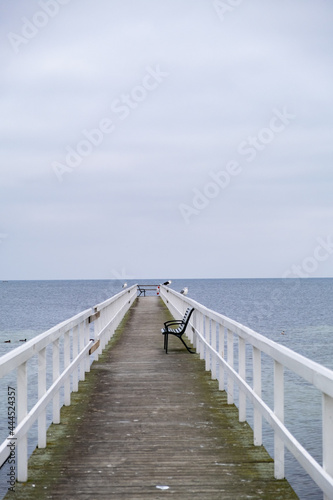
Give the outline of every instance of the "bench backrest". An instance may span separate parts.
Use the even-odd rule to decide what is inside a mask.
[[[189,307],[189,309],[188,307],[182,320],[183,324],[184,322],[185,327],[186,327],[188,323],[192,313],[193,313],[194,309]]]

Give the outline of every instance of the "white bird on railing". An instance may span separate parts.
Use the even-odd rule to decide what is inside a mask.
[[[122,288],[126,288],[127,286],[127,282],[125,282],[122,286]]]
[[[180,293],[184,295],[187,295],[188,293],[188,288],[186,287],[184,287],[181,291]]]
[[[168,280],[162,284],[165,286],[167,286],[171,284],[173,282],[170,280]]]

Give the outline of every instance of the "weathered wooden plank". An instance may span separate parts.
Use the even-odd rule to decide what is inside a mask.
[[[97,350],[100,345],[100,340],[97,340],[92,346],[89,351],[89,355],[90,355]]]
[[[91,323],[93,322],[100,317],[100,311],[97,311],[97,312],[90,316],[89,315],[88,322]]]
[[[168,356],[163,349],[163,338],[160,331],[164,321],[171,318],[159,297],[139,298],[128,313],[125,325],[121,325],[122,332],[110,350],[95,363],[85,382],[81,383],[73,405],[62,410],[62,424],[50,427],[48,434],[48,448],[36,451],[29,463],[29,483],[17,485],[16,494],[11,494],[11,499],[108,499],[160,499],[170,494],[179,499],[225,499],[258,498],[293,499],[297,497],[285,480],[276,481],[273,476],[273,462],[263,447],[253,447],[253,434],[247,423],[239,423],[237,409],[227,404],[225,393],[218,391],[218,383],[210,380],[209,374],[204,371],[204,362],[196,355],[190,355],[178,339],[170,337]]]

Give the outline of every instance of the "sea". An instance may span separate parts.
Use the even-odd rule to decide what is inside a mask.
[[[170,287],[177,291],[188,288],[188,297],[251,328],[257,332],[332,370],[333,366],[333,278],[243,279],[174,279],[168,276],[151,280],[127,280],[127,284],[157,284],[172,279]],[[56,280],[52,281],[0,281],[0,356],[22,345],[22,341],[29,340],[48,329],[80,312],[101,302],[121,291],[123,282],[119,280]],[[307,383],[287,371],[285,375],[285,423],[292,433],[318,462],[322,464],[321,411],[321,395]],[[323,498],[321,492],[286,450],[286,477],[300,498],[315,500]],[[16,384],[15,374],[0,383],[0,444],[8,434],[8,403],[7,386]],[[272,408],[272,365],[263,356],[263,398]],[[263,425],[264,445],[273,457],[273,436],[268,424]],[[7,493],[7,463],[0,471],[0,499]],[[29,439],[29,454],[36,445],[36,429],[32,429],[32,435]],[[251,426],[253,415],[249,407],[247,417]],[[33,393],[36,389],[37,380],[29,388]],[[48,422],[52,419],[48,413]]]

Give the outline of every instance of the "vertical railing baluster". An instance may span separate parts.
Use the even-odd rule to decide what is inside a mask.
[[[70,364],[70,331],[66,331],[64,335],[64,371]],[[71,397],[70,392],[70,375],[69,375],[64,382],[64,402],[65,406],[69,406],[70,404]]]
[[[27,414],[27,363],[25,362],[18,367],[17,372],[17,424],[21,423]],[[28,477],[28,468],[27,464],[28,462],[27,433],[17,442],[17,480],[21,482],[26,482]]]
[[[274,360],[274,412],[278,419],[284,424],[284,368],[281,364]],[[284,446],[283,442],[275,431],[274,438],[274,470],[276,479],[284,479]]]
[[[84,322],[84,344],[85,346],[89,343],[90,339],[90,325],[89,318],[87,318]],[[85,372],[88,373],[90,372],[90,358],[89,353],[87,353],[85,365]]]
[[[192,330],[192,337],[191,341],[192,341],[193,348],[197,350],[197,337],[196,330],[198,322],[198,316],[199,314],[195,309],[192,315],[193,327],[194,330]]]
[[[261,363],[261,351],[253,346],[253,389],[256,395],[261,399],[262,391],[262,386]],[[260,410],[254,407],[254,446],[262,446],[262,416]]]
[[[224,360],[224,344],[225,330],[224,326],[219,323],[219,354]],[[220,363],[219,366],[219,390],[224,391],[225,389],[225,372],[224,367],[222,363]]]
[[[234,344],[233,333],[232,331],[228,329],[227,332],[227,361],[230,367],[233,368],[234,366]],[[234,402],[234,382],[232,378],[228,374],[228,379],[227,388],[228,394],[227,396],[228,404],[233,404]]]
[[[46,392],[46,348],[44,348],[38,352],[38,400],[41,399]],[[46,448],[46,410],[44,410],[38,418],[38,448]]]
[[[81,352],[85,346],[85,337],[84,339],[85,331],[85,324],[86,323],[82,322],[79,325],[79,334],[78,336],[79,342],[78,344],[79,352]],[[85,378],[85,359],[82,359],[79,370],[79,380],[84,382]]]
[[[217,349],[217,334],[216,336],[217,330],[217,326],[216,321],[212,320],[211,321],[211,344],[214,350],[211,356],[211,378],[216,381],[217,375],[216,376],[217,369],[216,371],[217,363],[217,359],[215,354],[213,353],[218,350]]]
[[[96,341],[98,336],[99,336],[101,329],[101,316],[94,321],[94,337]],[[100,339],[100,345],[96,351],[95,352],[95,359],[97,362],[102,351],[101,345],[102,339]]]
[[[78,344],[79,340],[78,329],[78,325],[73,328],[73,332],[72,336],[73,340],[72,346],[73,344],[72,350],[73,348],[73,359],[75,359],[79,352],[79,346]],[[78,366],[73,372],[72,378],[73,382],[72,392],[77,392],[78,390]]]
[[[102,320],[101,329],[103,329],[102,340],[102,351],[103,351],[107,343],[107,332],[105,326],[106,328],[107,322],[107,310],[105,307],[101,312],[101,316]]]
[[[98,319],[95,323],[97,326],[98,324],[98,332],[100,340],[100,346],[97,351],[98,355],[98,357],[101,355],[104,348],[105,340],[105,336],[102,332],[104,325],[104,309],[102,309],[98,312],[100,312],[100,315]]]
[[[112,303],[110,311],[110,318],[111,322],[110,329],[110,338],[113,338],[115,332],[114,323],[114,318],[113,320],[115,313],[115,305],[116,304]]]
[[[323,453],[323,469],[333,478],[333,398],[323,393],[322,398],[322,415],[323,427],[322,431]],[[324,500],[329,500],[328,496],[324,494]]]
[[[205,367],[206,371],[210,371],[211,369],[211,367],[210,358],[211,360],[210,351],[209,349],[205,344],[204,349],[205,355],[204,353],[205,361]],[[205,316],[205,338],[206,342],[210,343],[210,318],[207,316]]]
[[[238,337],[239,345],[239,354],[238,352],[239,360],[239,376],[246,382],[246,344],[244,338]],[[246,396],[243,390],[239,387],[239,421],[242,422],[246,421]]]
[[[108,344],[111,338],[111,327],[110,322],[112,317],[111,314],[112,305],[111,304],[107,307],[106,314],[106,321],[108,325],[107,329],[106,340],[106,344]]]
[[[205,317],[201,312],[200,314],[199,331],[202,337],[204,338],[205,336],[204,328],[205,324]],[[200,360],[204,359],[204,353],[205,347],[203,342],[200,338],[199,343],[200,341],[199,347]]]
[[[113,305],[113,328],[115,332],[116,330],[118,325],[117,324],[117,318],[118,304],[116,301]]]
[[[195,335],[194,340],[194,344],[196,348],[196,352],[200,355],[200,339],[199,335],[200,329],[201,313],[200,312],[196,310],[194,313],[195,315],[195,328],[196,330],[194,334]]]
[[[197,331],[196,338],[196,351],[200,358],[201,341],[200,340],[201,326],[201,313],[198,311],[196,311],[196,327]]]
[[[53,351],[52,355],[53,361],[53,369],[52,367],[53,375],[53,383],[59,378],[60,372],[60,356],[59,343],[59,339],[56,339],[53,343]],[[60,424],[60,394],[58,389],[53,397],[53,424]]]

